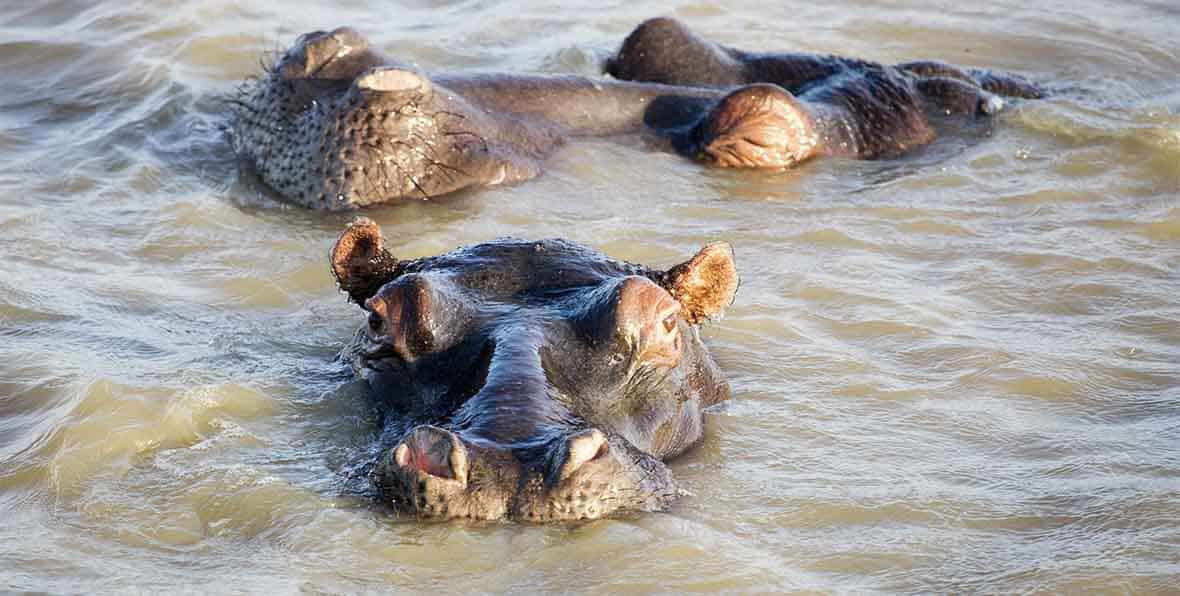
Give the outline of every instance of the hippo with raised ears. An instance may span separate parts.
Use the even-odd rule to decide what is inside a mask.
[[[539,522],[597,518],[618,511],[663,509],[680,494],[663,460],[681,453],[702,438],[703,409],[729,398],[729,386],[698,336],[700,322],[718,315],[733,299],[739,283],[729,245],[710,243],[685,263],[663,270],[611,259],[587,247],[560,240],[502,240],[466,247],[443,255],[402,262],[386,251],[378,225],[362,217],[339,236],[330,258],[339,287],[367,313],[367,320],[342,354],[366,382],[383,417],[383,453],[372,474],[382,495],[397,511],[423,518],[507,519]]]
[[[975,116],[995,114],[1005,103],[998,97],[1039,98],[1045,95],[1039,88],[1017,76],[980,69],[963,69],[935,61],[917,61],[890,66],[848,57],[794,53],[756,53],[731,48],[702,39],[677,20],[663,17],[646,20],[630,33],[614,56],[606,62],[605,71],[617,79],[677,85],[735,89],[711,109],[689,133],[677,139],[679,151],[725,167],[789,167],[815,156],[834,155],[867,159],[897,156],[933,140],[935,133],[930,124],[931,115]]]

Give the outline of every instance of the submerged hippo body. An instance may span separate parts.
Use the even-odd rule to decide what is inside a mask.
[[[427,199],[461,189],[507,183],[535,177],[541,170],[541,161],[569,137],[619,134],[645,130],[652,106],[678,109],[677,98],[721,98],[721,91],[568,76],[521,76],[502,74],[428,76],[375,51],[364,37],[351,28],[305,34],[256,81],[245,85],[232,101],[234,149],[255,168],[262,181],[287,199],[313,208],[346,209],[407,199]]]
[[[976,69],[962,69],[936,61],[919,61],[890,66],[846,57],[793,53],[753,53],[722,46],[699,37],[680,22],[669,18],[655,18],[638,25],[607,64],[606,71],[617,79],[677,85],[737,88],[704,116],[700,124],[678,141],[681,151],[727,167],[786,167],[818,155],[838,155],[866,159],[897,156],[936,137],[929,120],[932,115],[978,116],[994,114],[1004,105],[999,96],[1039,99],[1042,91],[1017,76]]]
[[[343,233],[332,252],[332,267],[341,288],[368,313],[368,320],[343,354],[367,383],[384,417],[384,452],[373,474],[381,493],[398,511],[427,518],[513,519],[536,521],[597,518],[620,510],[656,510],[664,507],[679,494],[663,459],[679,454],[701,438],[704,408],[729,398],[727,384],[698,337],[698,324],[730,304],[738,283],[729,245],[711,244],[687,262],[666,271],[610,259],[586,247],[559,240],[533,242],[505,240],[469,247],[436,257],[400,262],[383,248],[379,227],[363,219]]]
[[[233,100],[233,143],[238,154],[251,164],[261,180],[288,200],[317,209],[349,209],[410,199],[428,199],[454,191],[530,179],[540,173],[543,159],[570,137],[651,132],[688,157],[723,166],[782,168],[821,154],[873,158],[899,154],[934,138],[926,116],[931,110],[971,115],[990,114],[999,108],[998,98],[974,85],[946,76],[917,76],[939,67],[933,62],[912,66],[914,72],[843,58],[769,60],[758,76],[742,78],[729,71],[741,65],[727,50],[686,34],[685,43],[672,58],[646,48],[667,46],[668,33],[650,21],[630,36],[611,67],[616,76],[655,80],[637,82],[569,76],[526,76],[503,74],[427,75],[374,51],[365,38],[350,28],[305,34],[258,80],[244,86]],[[804,74],[772,76],[797,70]]]

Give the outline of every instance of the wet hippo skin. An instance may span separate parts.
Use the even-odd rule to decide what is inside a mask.
[[[233,113],[232,134],[235,151],[252,165],[264,183],[290,201],[314,208],[349,209],[407,199],[422,200],[466,188],[489,186],[528,179],[540,174],[542,160],[570,137],[613,135],[647,130],[658,133],[651,123],[674,128],[699,117],[705,105],[681,100],[696,98],[719,99],[724,93],[714,90],[581,77],[500,74],[428,75],[375,51],[358,31],[344,27],[302,35],[258,80],[245,83],[229,102]],[[653,105],[668,114],[652,114]]]
[[[936,137],[929,120],[933,114],[971,117],[991,115],[1004,106],[999,96],[1036,99],[1044,95],[1037,87],[1017,76],[978,69],[962,69],[936,61],[917,61],[891,66],[847,57],[794,53],[755,53],[722,46],[700,37],[674,18],[653,18],[639,25],[625,40],[617,53],[606,63],[606,71],[617,79],[690,86],[736,89],[712,108],[692,130],[676,139],[679,151],[720,165],[734,167],[788,167],[817,155],[838,155],[866,159],[897,156]]]
[[[806,85],[843,73],[884,65],[860,59],[840,56],[784,52],[749,52],[713,43],[691,31],[686,25],[673,18],[659,17],[642,22],[625,39],[618,52],[606,62],[606,72],[621,80],[645,81],[682,86],[733,87],[756,83],[774,83],[793,93],[801,93]],[[985,91],[1004,96],[1022,98],[1041,98],[1045,92],[1017,75],[982,69],[956,67],[939,61],[921,60],[897,64],[895,68],[922,78],[943,77],[964,82]]]
[[[400,262],[385,249],[378,225],[360,218],[343,233],[332,250],[331,265],[339,285],[365,312],[366,320],[343,354],[367,385],[383,416],[384,448],[373,477],[384,498],[398,511],[423,518],[513,519],[538,522],[602,517],[617,511],[664,509],[680,494],[663,460],[683,452],[702,437],[703,409],[729,398],[729,387],[699,337],[699,324],[721,312],[733,299],[738,283],[731,247],[723,243],[709,244],[686,262],[666,270],[614,260],[588,248],[561,240],[503,240],[467,247],[439,256]]]
[[[231,100],[233,147],[268,186],[290,201],[318,209],[349,209],[404,200],[428,199],[459,190],[521,181],[539,175],[544,159],[569,138],[643,132],[689,157],[720,166],[783,168],[823,154],[867,158],[895,156],[935,138],[927,117],[933,110],[972,117],[994,113],[1002,104],[998,97],[974,84],[950,77],[935,63],[914,64],[909,70],[840,58],[768,59],[757,77],[788,85],[797,95],[778,85],[757,82],[734,89],[702,86],[740,84],[750,79],[737,77],[741,63],[727,50],[686,34],[698,45],[683,45],[683,50],[700,50],[689,57],[713,56],[719,63],[704,70],[696,62],[654,61],[655,52],[628,48],[665,47],[666,31],[649,26],[634,32],[613,64],[615,75],[663,79],[695,86],[564,76],[493,74],[426,74],[375,51],[364,37],[348,27],[305,34],[258,79],[244,85]],[[791,81],[762,74],[793,72]]]

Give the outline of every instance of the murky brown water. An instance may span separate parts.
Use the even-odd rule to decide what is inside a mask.
[[[188,589],[255,592],[391,590],[472,591],[1061,591],[1170,591],[1180,589],[1180,198],[1180,12],[1173,3],[940,3],[887,2],[873,9],[846,3],[588,3],[584,6],[372,1],[349,7],[299,2],[8,2],[0,6],[0,532],[0,589],[69,592]],[[327,248],[349,217],[279,207],[241,178],[222,135],[216,97],[256,70],[260,53],[282,47],[303,31],[354,23],[393,54],[431,68],[595,73],[596,65],[642,17],[673,13],[715,39],[750,48],[835,52],[887,61],[928,58],[1017,70],[1058,88],[1058,97],[1009,110],[983,140],[951,139],[905,161],[868,163],[827,160],[784,175],[711,171],[627,139],[579,142],[562,149],[539,180],[444,201],[371,211],[401,256],[419,256],[502,235],[569,237],[631,260],[670,265],[711,239],[734,243],[744,280],[736,305],[705,334],[735,390],[732,405],[710,416],[706,442],[671,467],[692,495],[670,512],[556,527],[401,523],[367,501],[358,466],[370,457],[377,429],[361,391],[333,357],[360,319],[334,287],[326,265]]]

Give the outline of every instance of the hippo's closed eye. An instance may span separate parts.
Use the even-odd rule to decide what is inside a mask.
[[[673,367],[679,362],[681,355],[681,341],[679,327],[681,305],[665,290],[646,278],[630,277],[621,284],[616,312],[616,320],[621,330],[633,341],[637,363],[653,366]]]

